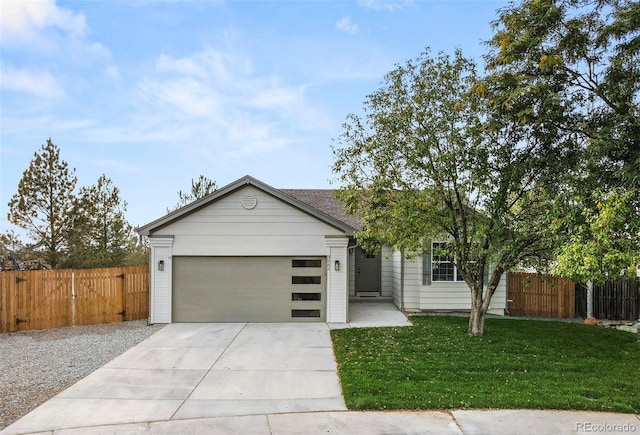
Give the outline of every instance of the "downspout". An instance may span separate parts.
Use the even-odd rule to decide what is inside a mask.
[[[401,275],[400,280],[400,309],[403,313],[404,311],[404,286],[405,264],[405,252],[403,248],[401,251],[401,266],[400,271]]]

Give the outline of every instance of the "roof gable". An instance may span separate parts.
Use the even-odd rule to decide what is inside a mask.
[[[342,231],[347,235],[352,235],[359,226],[355,218],[348,216],[341,204],[333,195],[333,190],[308,190],[306,195],[304,190],[278,190],[248,175],[215,191],[210,194],[147,224],[137,229],[138,234],[148,236],[160,229],[178,221],[183,218],[249,185],[254,187],[323,222]]]

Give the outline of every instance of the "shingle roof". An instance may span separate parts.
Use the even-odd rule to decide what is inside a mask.
[[[283,190],[276,189],[252,177],[247,175],[189,204],[147,224],[137,229],[138,234],[149,236],[154,232],[178,220],[207,206],[221,198],[231,194],[248,185],[253,186],[285,202],[350,235],[361,226],[359,221],[346,213],[342,204],[335,198],[333,190],[295,190],[291,189]]]
[[[362,221],[346,212],[343,203],[338,200],[335,195],[335,190],[327,189],[278,189],[282,192],[346,224],[357,230],[362,227]]]

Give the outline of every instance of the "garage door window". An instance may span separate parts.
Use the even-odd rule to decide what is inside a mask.
[[[294,318],[299,318],[303,317],[312,318],[320,318],[320,310],[314,309],[294,309],[291,311],[293,319]]]
[[[321,277],[319,276],[292,276],[292,284],[321,284]]]
[[[296,268],[301,267],[305,267],[303,268],[310,267],[317,268],[321,267],[322,260],[318,259],[293,259],[292,262],[292,267]]]
[[[294,292],[296,293],[292,293],[292,301],[321,301],[321,293],[304,293]]]

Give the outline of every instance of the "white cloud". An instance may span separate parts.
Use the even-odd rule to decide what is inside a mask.
[[[220,111],[222,97],[213,89],[209,87],[204,83],[198,81],[192,78],[184,77],[185,78],[167,80],[163,81],[159,80],[145,80],[139,84],[139,90],[144,99],[161,109],[165,109],[178,115],[191,117],[195,116],[206,119],[211,118],[216,118]]]
[[[415,2],[412,0],[359,0],[358,2],[361,7],[368,9],[383,11],[392,11],[404,8],[404,7],[412,5]]]
[[[120,78],[120,73],[118,68],[114,66],[108,66],[104,71],[105,76],[106,76],[114,80],[119,80]]]
[[[99,43],[95,43],[85,44],[84,51],[92,57],[96,58],[111,59],[111,52],[103,45]]]
[[[324,111],[309,104],[305,97],[306,84],[283,85],[278,76],[272,74],[262,75],[253,70],[249,58],[208,49],[188,56],[176,58],[163,54],[156,59],[155,74],[140,81],[137,86],[137,103],[141,118],[145,118],[148,123],[144,130],[148,132],[163,130],[169,134],[165,137],[175,140],[179,135],[184,146],[196,147],[198,141],[192,138],[205,138],[217,147],[219,152],[229,155],[246,155],[284,147],[296,141],[295,137],[305,131],[326,127],[328,116]]]
[[[198,78],[204,80],[214,80],[226,82],[233,81],[238,74],[243,75],[250,74],[251,70],[250,62],[212,50],[206,50],[188,57],[174,59],[163,54],[159,56],[156,62],[156,68],[158,72],[175,73],[182,75]]]
[[[353,23],[350,17],[346,16],[336,22],[336,28],[347,33],[353,34],[357,33],[358,29],[358,28],[357,24]]]
[[[0,86],[5,89],[12,91],[25,92],[38,97],[51,98],[58,98],[65,94],[64,90],[60,83],[49,72],[43,71],[29,71],[25,69],[15,69],[10,67],[0,66]]]
[[[291,107],[297,106],[304,103],[304,87],[294,88],[289,88],[273,86],[274,87],[267,87],[264,89],[256,89],[257,94],[248,98],[248,104],[260,108]]]
[[[89,41],[86,37],[89,31],[85,15],[81,13],[56,5],[55,0],[0,0],[0,26],[2,33],[0,45],[9,50],[30,51],[49,58],[62,59],[67,63],[85,63],[97,61],[111,60],[111,51],[101,43]]]
[[[87,30],[85,15],[57,6],[54,0],[9,0],[1,2],[2,14],[0,14],[0,24],[3,34],[3,44],[14,42],[36,42],[42,40],[42,32],[48,28],[53,28],[77,38],[84,36]]]

